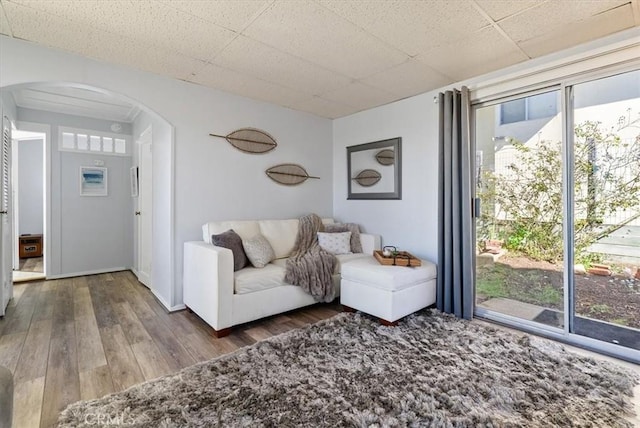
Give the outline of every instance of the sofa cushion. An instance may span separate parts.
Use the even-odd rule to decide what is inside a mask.
[[[210,222],[203,225],[203,241],[211,244],[211,236],[214,234],[220,234],[232,228],[242,239],[249,239],[261,232],[257,221],[250,220],[248,221],[224,221]]]
[[[242,240],[238,234],[232,229],[231,229],[219,234],[213,234],[211,238],[211,243],[216,246],[223,247],[231,250],[233,254],[234,266],[234,271],[237,271],[243,268],[248,264],[248,260],[243,248]]]
[[[259,234],[247,240],[243,239],[242,244],[248,259],[255,268],[262,268],[275,259],[275,252],[266,238],[263,235]]]
[[[351,253],[350,242],[351,236],[351,232],[331,233],[317,232],[318,243],[322,249],[334,255]]]
[[[351,232],[351,240],[350,242],[351,252],[356,253],[362,253],[363,251],[360,236],[360,229],[358,224],[352,223],[335,223],[331,224],[324,224],[324,232],[330,233]]]
[[[280,286],[284,284],[285,268],[271,263],[262,268],[247,267],[239,271],[234,273],[234,289],[236,294],[245,294]]]
[[[284,258],[289,256],[294,246],[298,229],[298,219],[291,219],[287,220],[262,220],[258,221],[260,232],[269,242],[274,250],[277,259]]]
[[[350,254],[344,254],[336,255],[338,262],[336,268],[335,274],[340,274],[343,266],[347,263],[351,261],[371,257],[367,255],[362,253],[352,253]]]

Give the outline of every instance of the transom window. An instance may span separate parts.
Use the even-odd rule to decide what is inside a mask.
[[[115,155],[126,156],[130,154],[129,145],[130,137],[125,135],[106,133],[102,132],[60,127],[59,148],[60,151],[87,152]]]

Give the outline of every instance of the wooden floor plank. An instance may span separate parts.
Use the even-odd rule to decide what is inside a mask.
[[[9,304],[11,306],[16,306],[19,301],[21,297],[25,290],[29,287],[30,283],[16,283],[13,287],[13,295],[12,299]]]
[[[113,307],[119,323],[121,326],[126,338],[130,345],[145,341],[152,341],[151,337],[132,309],[127,301],[119,303],[114,303]]]
[[[245,330],[244,329],[244,333],[256,341],[259,341],[270,337],[273,336],[270,331],[265,328],[261,326],[254,326],[256,327],[249,328]]]
[[[156,378],[172,372],[172,371],[156,345],[152,340],[135,343],[136,344],[131,345],[133,352],[146,380],[148,380]]]
[[[13,416],[13,427],[36,427],[40,426],[45,380],[44,376],[27,381],[16,383],[14,387]]]
[[[110,368],[106,365],[104,365],[87,371],[82,371],[79,373],[80,387],[80,395],[82,400],[87,400],[102,397],[115,391],[111,376]]]
[[[72,281],[69,279],[59,281],[56,288],[52,319],[53,323],[52,328],[52,337],[56,337],[60,333],[64,332],[64,327],[68,324],[73,322],[74,318],[73,286]]]
[[[78,365],[80,372],[85,371],[106,365],[107,363],[99,329],[93,313],[86,316],[75,318],[75,325],[78,349],[82,351],[82,358],[79,358]]]
[[[45,381],[42,412],[40,427],[51,427],[55,425],[59,414],[66,406],[80,399],[80,392],[77,347],[74,322],[68,322],[57,326],[59,330],[52,335],[49,353],[49,357]],[[74,306],[70,305],[69,311]]]
[[[139,319],[148,319],[153,318],[156,316],[155,312],[151,309],[140,293],[149,293],[149,290],[137,281],[130,272],[118,272],[115,278],[120,281],[120,286],[125,297]]]
[[[162,355],[165,359],[172,371],[176,371],[182,368],[187,367],[195,363],[195,359],[190,355],[177,339],[171,330],[162,322],[156,316],[156,319],[146,319],[141,321],[148,332],[158,346]]]
[[[219,339],[211,336],[211,328],[195,314],[182,311],[169,314],[148,289],[137,281],[134,275],[129,271],[16,285],[16,299],[11,301],[6,314],[0,321],[0,363],[12,369],[18,379],[14,417],[16,427],[52,426],[63,408],[70,402],[80,399],[91,399],[125,389],[134,384],[234,351],[238,348],[338,313],[339,305],[319,305],[235,327],[230,336]]]
[[[27,336],[27,332],[20,332],[22,333],[17,333],[0,336],[0,365],[8,368],[15,376],[15,372],[23,347],[25,340]]]
[[[34,311],[32,321],[49,320],[53,319],[53,312],[55,304],[55,292],[48,290],[44,289],[43,285],[40,286],[40,291]]]
[[[111,373],[113,384],[115,390],[123,390],[137,383],[144,381],[144,377],[128,342],[127,341],[120,325],[115,325],[110,327],[100,328],[100,332],[106,357]]]
[[[26,381],[45,376],[47,368],[51,334],[52,332],[52,320],[43,320],[32,323],[24,343],[17,368],[14,377],[16,382]]]
[[[224,354],[220,349],[215,347],[208,341],[203,339],[203,337],[197,333],[191,333],[191,334],[180,337],[181,343],[190,354],[197,362],[206,361],[208,360]]]
[[[27,283],[23,292],[16,304],[11,310],[7,309],[6,318],[2,332],[2,334],[10,334],[28,331],[36,304],[38,295],[40,291],[40,287],[38,287],[38,283]]]
[[[73,299],[74,301],[74,318],[81,318],[90,316],[93,317],[94,315],[93,304],[92,305],[91,295],[88,286],[76,286],[74,281]]]
[[[92,304],[97,322],[98,326],[101,328],[111,327],[117,325],[117,317],[115,313],[109,297],[105,289],[105,285],[101,283],[96,277],[90,277],[88,281],[88,285],[90,292]]]

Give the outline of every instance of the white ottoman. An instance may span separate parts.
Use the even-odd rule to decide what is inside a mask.
[[[403,317],[435,303],[436,299],[436,280],[437,272],[436,265],[428,261],[422,261],[422,266],[413,268],[397,266],[387,266],[379,264],[374,257],[368,257],[351,261],[343,265],[341,271],[341,293],[340,300],[346,311],[353,310],[359,310],[379,318],[383,324],[393,324],[399,319]]]

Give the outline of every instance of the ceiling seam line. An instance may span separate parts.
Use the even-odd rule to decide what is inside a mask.
[[[493,18],[479,6],[476,0],[470,0],[470,2],[475,9],[480,13],[503,38],[520,52],[528,59],[532,59],[532,57],[525,52],[500,26]]]

